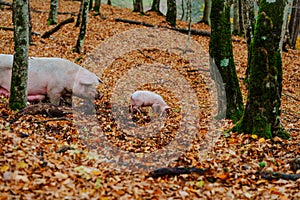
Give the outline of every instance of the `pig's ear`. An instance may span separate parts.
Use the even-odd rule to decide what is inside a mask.
[[[83,85],[87,85],[88,86],[93,84],[93,81],[91,80],[82,79],[78,82]]]

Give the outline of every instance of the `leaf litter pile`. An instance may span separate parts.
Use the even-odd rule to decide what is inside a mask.
[[[142,47],[125,53],[113,59],[108,66],[88,65],[88,54],[92,52],[104,41],[123,32],[144,27],[114,21],[115,17],[143,22],[159,26],[168,26],[163,17],[150,12],[143,16],[125,9],[102,5],[101,10],[104,18],[90,13],[87,33],[82,54],[72,52],[79,30],[72,24],[67,24],[49,38],[42,40],[41,35],[52,27],[47,26],[47,12],[32,12],[32,23],[35,34],[29,52],[30,56],[43,57],[62,57],[82,65],[98,75],[104,81],[98,88],[104,98],[95,101],[95,114],[87,115],[80,99],[73,99],[73,110],[70,106],[58,107],[47,104],[31,104],[25,109],[17,113],[8,109],[8,99],[2,96],[0,104],[0,128],[1,132],[0,165],[0,189],[1,199],[121,199],[163,199],[167,198],[186,199],[299,199],[300,180],[290,180],[272,172],[299,175],[300,131],[300,90],[299,84],[300,52],[293,50],[283,54],[284,77],[282,103],[282,121],[285,127],[291,134],[292,140],[276,138],[272,141],[252,135],[231,133],[223,135],[222,131],[231,127],[232,123],[228,120],[215,121],[215,106],[211,100],[215,98],[212,91],[212,84],[207,77],[207,66],[196,67],[187,59],[173,49],[152,47]],[[149,90],[160,94],[172,109],[161,116],[146,107],[141,109],[141,113],[129,113],[130,95],[135,90]],[[247,61],[246,43],[242,38],[234,37],[234,55],[241,87],[245,100],[247,94],[243,82]],[[151,172],[157,167],[186,167],[192,173],[177,175],[166,175],[159,177],[151,177]],[[13,32],[0,29],[1,53],[13,54]],[[81,3],[77,1],[59,1],[59,11],[77,13]],[[7,7],[1,7],[0,26],[12,27],[11,10]],[[32,9],[45,11],[49,9],[50,1],[30,1]],[[208,53],[209,37],[199,36],[191,36]],[[194,24],[191,28],[210,31],[204,24]],[[188,89],[194,91],[196,100],[187,98]],[[73,16],[69,14],[59,15],[59,22]],[[178,28],[188,28],[186,22],[178,22]],[[184,84],[191,88],[180,89]],[[193,169],[204,169],[200,173]],[[121,37],[116,42],[124,41]],[[106,55],[114,54],[109,51]]]

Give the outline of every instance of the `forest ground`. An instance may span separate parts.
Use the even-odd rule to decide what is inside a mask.
[[[129,35],[146,27],[113,21],[114,18],[120,18],[141,21],[159,26],[168,26],[164,17],[151,13],[141,15],[130,10],[102,5],[102,18],[90,12],[87,32],[82,55],[72,52],[80,29],[74,27],[74,23],[66,25],[48,39],[42,39],[40,35],[33,35],[33,44],[29,49],[30,56],[41,57],[61,57],[80,64],[97,74],[105,82],[97,88],[103,95],[102,99],[96,101],[96,122],[88,115],[67,114],[62,117],[52,117],[46,112],[39,114],[28,111],[20,115],[8,109],[8,99],[2,96],[0,104],[0,128],[1,132],[0,145],[0,199],[159,199],[299,199],[300,178],[296,181],[280,179],[265,180],[261,172],[273,171],[289,174],[300,173],[292,168],[294,160],[300,154],[300,103],[300,51],[292,50],[283,53],[283,70],[282,122],[293,138],[287,140],[276,138],[272,141],[252,135],[231,133],[223,135],[222,131],[232,126],[230,120],[223,120],[215,124],[214,129],[210,129],[214,121],[213,108],[210,101],[210,85],[206,83],[205,71],[197,70],[188,59],[176,53],[176,47],[157,48],[157,46],[134,49],[117,56],[123,44],[129,45],[135,41],[134,37],[126,43]],[[173,91],[161,86],[159,80],[138,86],[138,89],[146,89],[153,90],[161,94],[172,109],[165,119],[164,126],[160,132],[149,137],[142,134],[133,135],[117,126],[117,121],[129,119],[129,128],[136,124],[143,127],[147,134],[153,132],[147,125],[160,126],[160,122],[153,119],[146,108],[142,114],[129,115],[128,110],[129,100],[113,96],[123,76],[132,69],[137,69],[145,64],[162,66],[179,72],[177,85],[173,85]],[[176,176],[165,176],[157,178],[149,177],[149,169],[132,169],[129,173],[129,167],[146,154],[161,148],[173,140],[177,136],[194,128],[189,126],[182,129],[182,123],[191,113],[185,113],[180,97],[174,92],[179,85],[186,83],[179,78],[183,76],[198,98],[197,124],[198,128],[188,149],[176,160],[170,161],[169,166],[179,166],[205,168],[206,172],[202,174],[193,173]],[[241,38],[234,37],[233,47],[236,66],[244,99],[246,99],[246,87],[243,83],[247,61],[247,50],[245,41]],[[32,12],[33,31],[42,34],[53,27],[47,26],[47,12]],[[102,44],[108,49],[104,55],[110,58],[111,63],[107,66],[90,65],[87,61],[90,53],[100,52]],[[13,32],[0,29],[0,38],[1,54],[13,54]],[[77,13],[79,9],[79,1],[59,1],[59,11]],[[7,7],[1,7],[0,26],[12,27],[11,17],[13,12]],[[120,152],[107,149],[102,145],[106,139],[111,145],[128,152],[134,152],[137,157],[123,158],[116,155]],[[208,52],[209,36],[192,36],[202,50]],[[32,0],[31,7],[36,10],[45,11],[49,9],[50,1],[42,1]],[[109,162],[117,156],[121,165],[128,161],[128,165],[122,168]],[[193,24],[192,28],[209,31],[209,27],[202,24]],[[144,75],[137,72],[129,78],[143,81]],[[188,28],[188,23],[178,21],[178,28]],[[59,16],[59,22],[73,16],[64,14]],[[95,63],[102,63],[101,55],[94,55]],[[133,88],[125,86],[124,94],[128,93]],[[145,166],[153,164],[148,160],[143,160]],[[182,34],[176,33],[174,37],[182,38]],[[155,39],[155,31],[149,35]],[[209,137],[210,132],[218,133]],[[115,36],[113,42],[109,38]],[[115,51],[114,46],[120,48]],[[190,52],[195,51],[192,46]],[[110,101],[114,98],[114,105]]]

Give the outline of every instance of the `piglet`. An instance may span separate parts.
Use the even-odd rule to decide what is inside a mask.
[[[135,92],[131,94],[131,102],[130,111],[133,113],[136,109],[140,114],[141,112],[139,108],[142,107],[151,106],[153,111],[158,112],[160,112],[160,116],[166,110],[171,108],[166,104],[166,103],[161,96],[151,91],[139,90],[140,91],[135,91]]]
[[[58,105],[61,97],[73,95],[89,100],[99,97],[96,87],[101,81],[95,74],[80,66],[67,60],[59,58],[36,58],[34,57],[29,59],[28,74],[28,83],[27,87],[28,97],[28,101],[41,101],[47,96],[51,103]],[[13,59],[13,55],[0,54],[0,93],[9,96]]]

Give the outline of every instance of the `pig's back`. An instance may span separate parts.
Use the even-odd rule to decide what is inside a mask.
[[[0,54],[0,66],[1,70],[5,68],[7,68],[12,69],[13,63],[13,55],[4,54]]]
[[[79,66],[72,62],[68,60],[60,58],[54,58],[38,57],[34,57],[29,59],[29,66],[35,70],[38,70],[42,68],[44,72],[45,71],[52,72],[56,70],[60,72],[60,73],[71,70],[73,71],[77,71],[79,70]]]

